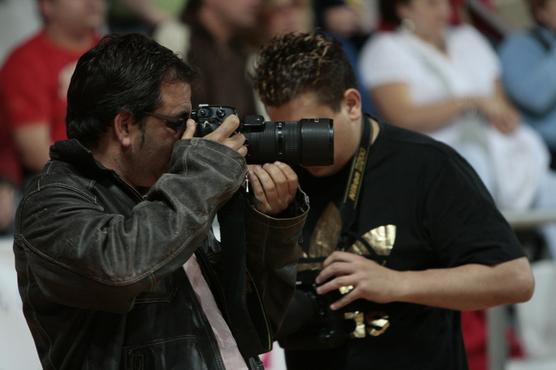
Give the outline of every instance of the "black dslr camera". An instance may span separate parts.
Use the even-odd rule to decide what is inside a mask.
[[[277,336],[280,345],[287,350],[319,350],[336,348],[344,344],[350,338],[350,334],[355,330],[354,320],[345,320],[343,310],[334,313],[328,306],[342,297],[338,291],[331,292],[323,296],[317,294],[315,280],[320,270],[312,269],[298,272],[295,292]]]
[[[288,122],[282,121],[264,121],[264,117],[257,115],[247,116],[240,125],[239,130],[247,138],[248,146],[247,163],[256,164],[280,161],[293,165],[318,166],[333,164],[333,135],[332,120],[325,118],[314,118]],[[191,113],[191,118],[197,122],[197,128],[195,136],[202,137],[217,129],[227,116],[238,113],[233,107],[201,104]]]

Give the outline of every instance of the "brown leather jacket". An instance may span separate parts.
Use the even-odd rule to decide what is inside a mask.
[[[88,150],[75,140],[58,142],[51,149],[51,160],[25,191],[17,213],[14,247],[19,286],[25,316],[32,333],[44,369],[225,369],[214,337],[182,267],[189,257],[195,252],[210,287],[248,365],[253,369],[263,368],[256,354],[270,350],[274,334],[282,319],[295,285],[295,264],[299,251],[298,243],[308,207],[305,197],[301,192],[287,218],[271,218],[246,206],[246,248],[245,259],[247,267],[234,272],[220,257],[222,250],[212,234],[211,225],[217,210],[228,201],[244,181],[246,166],[242,157],[227,147],[204,139],[181,140],[175,145],[169,171],[143,196],[119,178],[116,173],[99,165]],[[237,292],[226,292],[226,277],[223,273],[245,276],[245,288]],[[229,312],[240,313],[246,322],[234,322]],[[237,293],[241,299],[229,301]]]

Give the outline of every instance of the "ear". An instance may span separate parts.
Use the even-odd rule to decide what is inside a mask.
[[[134,123],[133,116],[130,112],[120,111],[122,112],[118,112],[114,119],[114,131],[117,138],[121,146],[127,148],[131,145],[132,141],[131,132],[132,134],[132,127]]]
[[[362,109],[361,96],[358,90],[354,88],[348,88],[344,93],[344,101],[343,99],[344,108],[347,112],[347,114],[352,121],[360,121],[362,113]]]

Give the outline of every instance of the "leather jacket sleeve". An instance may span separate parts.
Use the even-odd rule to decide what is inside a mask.
[[[125,313],[133,307],[135,297],[140,293],[154,289],[162,278],[179,268],[206,239],[216,210],[236,191],[244,180],[246,171],[245,161],[238,153],[222,145],[202,139],[180,140],[175,146],[168,173],[163,175],[136,206],[126,215],[106,211],[92,190],[69,178],[55,181],[48,181],[48,171],[42,174],[36,189],[22,200],[17,217],[16,244],[22,246],[35,280],[46,296],[58,303],[86,309]]]
[[[258,294],[270,325],[270,333],[274,336],[283,319],[288,305],[295,289],[297,260],[301,255],[301,249],[299,244],[301,240],[302,231],[309,209],[307,196],[299,189],[296,199],[292,204],[287,218],[274,218],[261,213],[252,206],[250,206],[247,213],[246,224],[248,228],[247,237],[247,268],[256,289],[254,293]]]

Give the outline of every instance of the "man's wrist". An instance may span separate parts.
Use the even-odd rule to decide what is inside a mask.
[[[414,276],[414,272],[410,271],[396,271],[397,277],[396,281],[397,281],[396,285],[395,296],[393,301],[406,302],[411,302],[412,297],[413,285],[413,279],[418,278]]]

